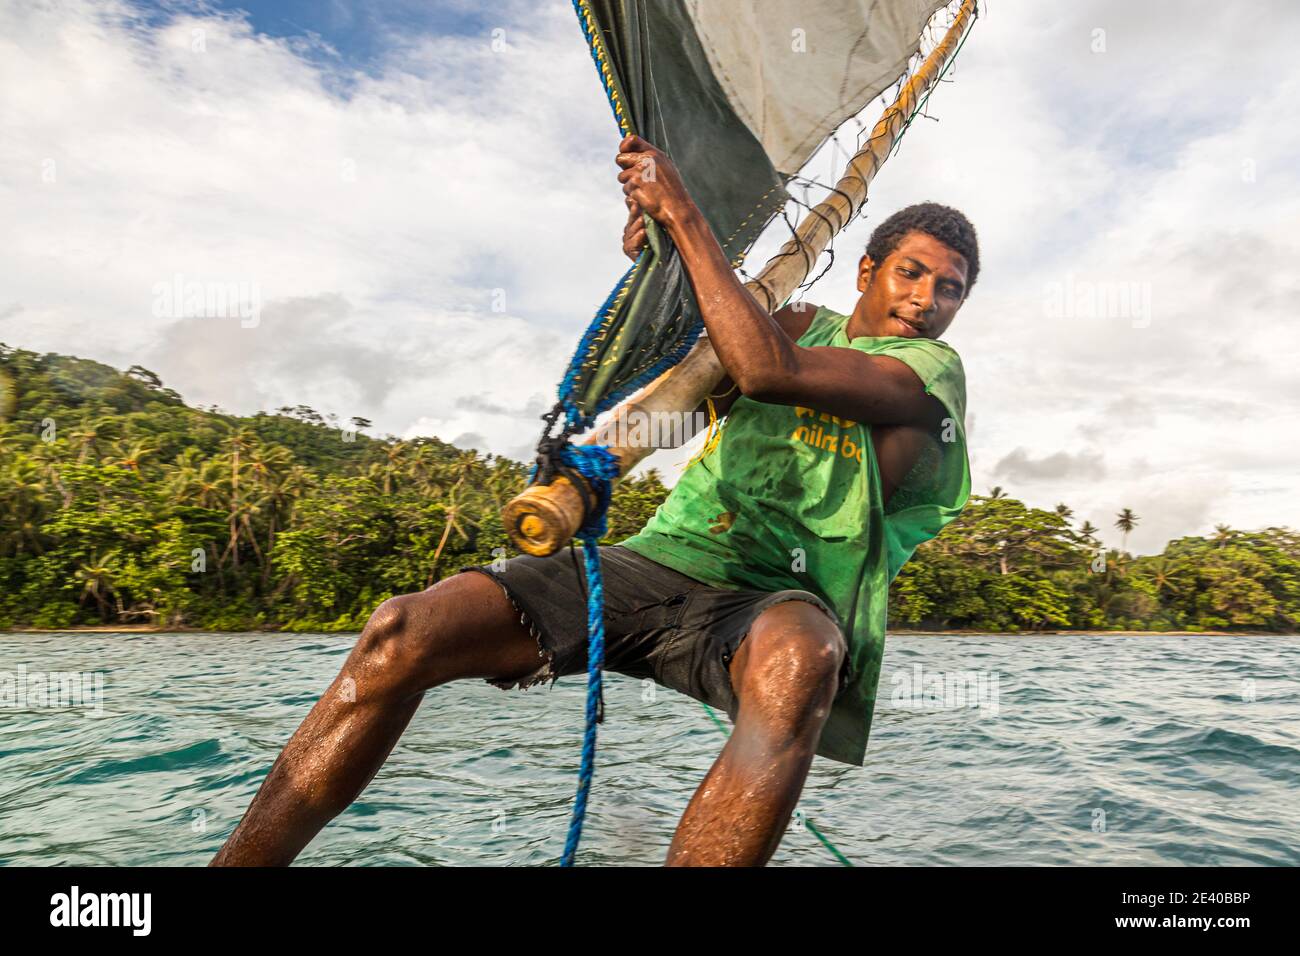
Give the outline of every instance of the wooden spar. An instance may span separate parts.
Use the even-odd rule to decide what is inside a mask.
[[[905,84],[873,128],[865,145],[853,156],[829,197],[805,215],[794,235],[745,287],[768,313],[775,312],[810,273],[826,246],[853,218],[865,202],[869,186],[926,94],[939,78],[976,13],[977,0],[965,0],[944,37]],[[684,358],[634,397],[615,408],[608,422],[595,430],[582,444],[605,444],[620,460],[619,478],[658,448],[650,442],[631,446],[618,443],[629,434],[628,421],[656,422],[662,415],[692,412],[712,393],[726,373],[704,333]],[[549,485],[532,485],[503,508],[504,527],[516,546],[527,553],[545,557],[564,546],[573,536],[583,519],[582,495],[566,478],[559,477]]]

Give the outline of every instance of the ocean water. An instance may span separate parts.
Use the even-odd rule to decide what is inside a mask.
[[[1300,637],[972,636],[890,636],[866,767],[851,767],[818,758],[773,865],[839,865],[814,832],[823,833],[854,865],[1296,865],[1300,854]],[[0,863],[36,865],[203,865],[231,832],[282,746],[337,671],[355,638],[347,635],[66,634],[0,635]],[[568,677],[551,686],[505,692],[481,682],[461,682],[430,691],[390,759],[360,798],[299,855],[298,865],[552,865],[561,854],[576,780],[585,692],[584,677]],[[609,674],[594,786],[579,863],[660,865],[682,811],[725,739],[699,703],[661,687]],[[47,708],[30,692],[32,674],[75,671],[102,677],[101,716],[89,705]],[[12,708],[23,670],[28,674],[27,710]]]

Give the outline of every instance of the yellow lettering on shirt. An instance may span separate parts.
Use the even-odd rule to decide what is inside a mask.
[[[826,423],[831,423],[843,427],[852,427],[856,425],[857,421],[842,418],[825,412],[819,412],[813,409],[800,406],[795,406],[795,410],[798,417],[817,416],[819,421]]]
[[[861,442],[855,441],[853,435],[840,433],[839,429],[857,426],[856,422],[825,413],[819,413],[812,409],[796,406],[796,415],[801,418],[813,416],[817,416],[817,420],[826,424],[800,424],[790,436],[792,440],[804,443],[832,455],[836,454],[862,462],[863,447]]]

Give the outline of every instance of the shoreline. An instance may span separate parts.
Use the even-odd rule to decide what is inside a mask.
[[[929,630],[889,629],[886,636],[998,636],[1021,637],[1056,636],[1132,636],[1136,637],[1157,636],[1200,637],[1296,636],[1296,634],[1284,632],[1248,632],[1171,630],[1167,631],[1143,630],[1034,630],[995,632],[984,630],[958,629],[937,631]]]
[[[1033,637],[1048,636],[1110,636],[1133,637],[1163,636],[1178,637],[1289,637],[1300,636],[1300,632],[1249,632],[1172,630],[1168,631],[1138,630],[1067,630],[1055,629],[994,632],[985,630],[965,629],[933,630],[888,629],[885,636],[956,637],[981,636]],[[107,634],[111,633],[132,634],[168,633],[179,634],[192,633],[227,634],[359,634],[359,631],[287,631],[272,629],[256,629],[224,631],[211,631],[203,628],[183,627],[166,627],[155,625],[82,625],[72,627],[51,629],[18,627],[0,630],[0,634]]]

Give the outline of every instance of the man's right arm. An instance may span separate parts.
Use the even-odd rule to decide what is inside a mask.
[[[797,342],[810,325],[818,307],[808,303],[800,303],[787,305],[772,315],[792,342]],[[718,397],[712,398],[716,415],[720,418],[728,414],[736,399],[740,396],[740,391],[729,374],[725,375],[711,394]],[[694,411],[707,417],[708,411],[708,400],[701,402]]]
[[[817,310],[817,306],[802,302],[788,305],[774,313],[773,317],[792,342],[796,342],[808,328]],[[630,197],[625,200],[629,210],[629,217],[624,229],[623,242],[624,253],[635,262],[647,241],[641,208]],[[712,394],[715,413],[720,418],[726,416],[741,393],[730,375],[726,373]],[[693,412],[708,416],[708,400],[700,403]],[[696,420],[693,413],[691,421]]]

